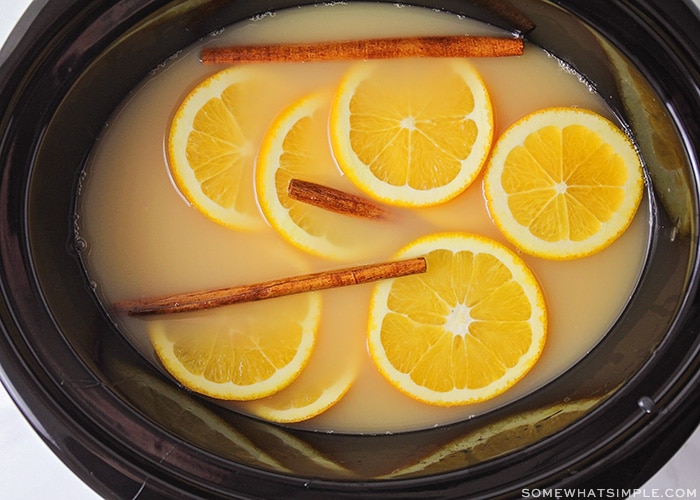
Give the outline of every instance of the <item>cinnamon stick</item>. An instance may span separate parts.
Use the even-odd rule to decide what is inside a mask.
[[[508,0],[473,0],[474,4],[481,7],[494,14],[500,19],[509,23],[521,33],[528,33],[536,28],[536,23],[522,11],[513,6]]]
[[[389,217],[389,212],[367,199],[334,188],[311,182],[298,179],[291,179],[288,186],[288,194],[290,198],[330,211],[345,215],[369,219],[383,219]]]
[[[521,55],[523,51],[523,38],[476,36],[429,36],[427,37],[407,37],[325,42],[221,47],[204,48],[201,57],[202,63],[215,64],[225,64],[259,62],[287,62],[398,58],[417,57],[496,57]]]
[[[115,304],[115,310],[133,316],[139,316],[197,311],[232,304],[269,299],[300,293],[354,285],[426,272],[426,260],[422,257],[412,259],[365,265],[348,268],[295,276],[248,285],[179,294],[165,297],[127,301]]]

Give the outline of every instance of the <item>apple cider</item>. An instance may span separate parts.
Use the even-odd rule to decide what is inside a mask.
[[[388,220],[359,220],[336,214],[338,224],[346,225],[348,242],[362,242],[361,259],[339,262],[311,255],[290,245],[269,224],[255,231],[238,231],[215,223],[188,204],[171,179],[164,146],[174,112],[193,86],[224,67],[200,63],[201,47],[211,46],[427,35],[510,35],[492,27],[455,15],[417,7],[383,4],[337,4],[301,7],[260,16],[218,32],[154,69],[107,123],[89,161],[78,202],[79,235],[86,243],[85,266],[107,311],[115,302],[260,282],[295,275],[388,260],[405,245],[423,235],[444,232],[464,232],[482,235],[512,247],[502,236],[488,214],[480,177],[453,200],[430,208],[392,208]],[[589,352],[619,317],[637,283],[649,244],[650,210],[645,196],[630,228],[609,247],[591,256],[571,261],[551,261],[519,253],[538,279],[546,299],[548,327],[544,351],[532,370],[511,389],[487,401],[444,408],[419,402],[401,393],[380,375],[367,352],[367,324],[373,283],[323,291],[319,335],[305,376],[321,380],[341,362],[356,364],[358,374],[346,395],[326,412],[295,425],[314,430],[353,433],[387,433],[431,427],[472,417],[514,401],[557,377]],[[586,108],[613,119],[603,99],[573,70],[537,47],[527,44],[523,56],[470,59],[488,87],[494,111],[494,138],[519,118],[543,107],[561,106]],[[278,95],[259,99],[260,114],[276,116],[281,99],[292,101],[320,89],[334,87],[352,62],[262,63],[285,84]],[[211,312],[139,318],[113,313],[118,328],[149,361],[160,366],[148,336],[153,322],[186,321]],[[236,314],[279,314],[281,298],[225,307],[238,308]],[[338,171],[337,178],[329,181],[334,187],[359,193]],[[247,402],[217,401],[235,411],[247,413]],[[317,144],[333,163],[328,143]]]

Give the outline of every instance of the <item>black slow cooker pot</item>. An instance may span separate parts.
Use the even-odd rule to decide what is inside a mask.
[[[511,0],[512,10],[493,0],[417,0],[408,2],[464,14],[510,29],[569,63],[591,81],[637,138],[649,175],[653,225],[646,265],[638,287],[620,319],[594,350],[556,381],[507,407],[467,421],[430,430],[379,436],[338,435],[299,431],[262,422],[211,405],[173,385],[139,355],[117,331],[96,300],[82,266],[74,229],[75,198],[86,158],[98,132],[122,99],[159,63],[213,30],[267,11],[313,2],[304,0],[39,0],[33,2],[0,54],[0,320],[0,359],[2,380],[22,411],[55,453],[101,496],[119,498],[194,497],[291,498],[295,497],[430,498],[516,497],[563,487],[615,489],[616,495],[642,485],[683,444],[700,420],[700,309],[698,301],[698,205],[700,126],[700,18],[689,2],[680,0]]]

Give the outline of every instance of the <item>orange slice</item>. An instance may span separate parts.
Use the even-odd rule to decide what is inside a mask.
[[[493,138],[493,115],[489,95],[482,79],[473,67],[463,59],[422,59],[366,62],[354,66],[345,76],[334,99],[331,110],[330,133],[332,148],[342,171],[361,189],[378,200],[400,206],[428,206],[442,203],[458,195],[473,182],[486,160]]]
[[[296,379],[308,362],[315,343],[320,319],[320,294],[314,292],[263,301],[239,304],[192,315],[149,322],[151,341],[160,360],[169,373],[188,389],[215,398],[229,400],[247,400],[265,397],[280,391]]]
[[[514,124],[497,140],[485,174],[484,190],[491,216],[504,235],[517,247],[530,254],[550,259],[565,260],[591,255],[607,247],[625,231],[633,219],[642,198],[644,182],[641,162],[630,139],[610,121],[593,112],[574,108],[549,108],[528,115]]]
[[[220,224],[237,229],[253,229],[265,227],[255,199],[253,181],[254,160],[261,138],[274,115],[283,105],[284,93],[278,89],[279,83],[260,67],[236,66],[215,74],[203,81],[188,94],[174,115],[166,144],[168,161],[171,177],[185,199],[207,217]],[[264,99],[270,106],[259,104]]]
[[[348,367],[342,372],[330,377],[326,374],[326,378],[316,376],[304,378],[304,374],[286,389],[271,396],[246,403],[244,408],[253,414],[271,421],[281,423],[293,423],[308,420],[324,412],[339,402],[348,391],[356,378],[357,370],[352,367]]]
[[[336,213],[292,199],[288,195],[289,182],[293,178],[309,181],[347,191],[352,188],[338,173],[327,143],[327,118],[330,93],[319,92],[305,97],[288,106],[274,121],[267,132],[261,146],[256,165],[256,189],[263,214],[273,228],[289,243],[311,254],[335,260],[349,260],[361,256],[368,248],[366,239],[358,236],[366,233],[369,222]]]
[[[420,238],[400,251],[396,258],[426,256],[427,273],[382,282],[377,285],[371,299],[368,342],[371,356],[379,370],[389,382],[402,392],[416,399],[427,403],[446,406],[464,404],[489,399],[509,389],[530,370],[540,356],[545,342],[547,321],[543,294],[535,277],[523,261],[503,245],[481,236],[458,233],[440,233]]]

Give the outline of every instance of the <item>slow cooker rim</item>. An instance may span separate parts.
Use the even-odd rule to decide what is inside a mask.
[[[28,417],[41,434],[43,429],[45,420],[37,418],[33,418],[37,415],[41,414],[45,407],[39,406],[30,409],[31,405],[22,398],[21,394],[28,394],[23,390],[18,392],[17,387],[21,384],[17,384],[14,379],[10,377],[12,384],[8,384],[11,393],[16,400],[21,402],[20,406],[26,411],[27,411]],[[43,391],[42,383],[35,379],[27,382],[27,387],[37,385],[31,389],[38,394]],[[57,403],[54,399],[50,397],[48,393],[43,393],[39,398],[51,399],[51,402],[44,402],[45,406],[58,405],[60,406],[56,409],[60,411],[61,410],[60,403]],[[77,421],[73,420],[66,414],[64,416],[71,421],[69,423],[63,422],[68,429],[72,426],[80,425]],[[14,363],[14,359],[11,359],[8,355],[8,359],[4,359],[4,349],[3,351],[2,367],[4,367]],[[56,445],[55,438],[47,434],[41,437],[43,437],[54,445]],[[22,366],[12,366],[11,370],[16,370],[20,371],[26,369],[26,365]],[[3,381],[8,380],[7,373],[3,370],[1,374]],[[91,443],[91,435],[87,434],[85,438],[87,443]],[[7,344],[9,347],[14,350],[16,346]],[[697,383],[697,373],[693,380]],[[5,295],[4,284],[3,284],[3,292]],[[3,336],[3,345],[6,339]],[[18,353],[14,351],[13,356]],[[74,432],[76,429],[69,429]],[[104,446],[101,451],[105,451]],[[47,4],[51,2],[43,2]],[[84,470],[82,474],[86,474]]]

